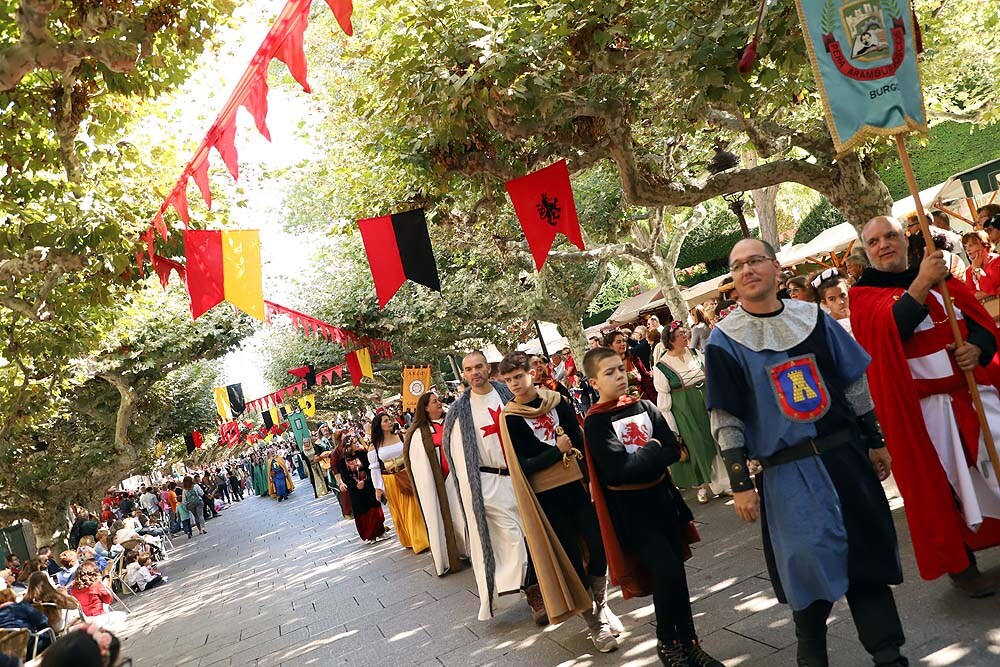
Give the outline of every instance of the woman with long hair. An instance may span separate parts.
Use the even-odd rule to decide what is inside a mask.
[[[182,502],[199,530],[199,534],[206,534],[204,527],[204,492],[199,484],[196,484],[191,476],[184,476],[182,485],[183,489]]]
[[[332,435],[333,448],[331,449],[329,461],[331,466],[330,471],[336,486],[337,498],[340,505],[343,518],[347,520],[354,520],[350,491],[341,490],[342,486],[342,482],[340,472],[340,463],[343,456],[343,451],[342,442],[347,433],[347,430],[340,430]]]
[[[349,492],[356,527],[360,537],[367,542],[373,542],[385,533],[384,516],[380,502],[376,497],[374,488],[368,469],[368,458],[366,446],[351,434],[343,438],[341,445],[341,456],[339,460],[340,490]]]
[[[656,391],[650,374],[639,358],[633,356],[628,350],[627,337],[623,331],[612,331],[605,335],[604,346],[613,349],[623,360],[628,378],[629,394],[637,397],[656,402]]]
[[[411,426],[404,439],[403,458],[408,472],[413,482],[413,489],[426,526],[430,549],[438,576],[458,570],[461,566],[460,557],[468,557],[469,551],[465,536],[466,526],[460,503],[459,492],[455,479],[451,475],[442,447],[444,407],[439,397],[434,392],[427,392],[418,399]]]
[[[407,472],[403,454],[403,442],[396,433],[394,423],[388,414],[376,414],[371,424],[372,446],[368,453],[370,475],[378,500],[387,499],[399,540],[404,547],[413,549],[415,553],[421,553],[429,548],[427,532],[418,502],[413,492],[412,482]]]
[[[712,497],[729,491],[728,476],[712,435],[709,416],[705,400],[705,383],[704,360],[700,352],[689,346],[690,334],[680,321],[674,321],[665,329],[667,350],[654,367],[654,380],[658,393],[657,404],[671,429],[680,436],[687,449],[687,457],[670,466],[671,475],[677,487],[698,488],[697,497],[700,503],[707,503]]]
[[[36,571],[30,575],[27,581],[27,589],[21,601],[33,604],[37,609],[45,615],[51,628],[57,633],[61,632],[64,626],[64,610],[77,610],[79,605],[76,599],[59,591],[53,586],[49,577],[46,572]]]

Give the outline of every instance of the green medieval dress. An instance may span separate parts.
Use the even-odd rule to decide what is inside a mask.
[[[708,484],[715,495],[728,490],[729,484],[717,447],[711,433],[710,421],[705,398],[705,378],[702,360],[696,351],[686,350],[679,358],[664,353],[655,364],[654,383],[658,391],[657,402],[668,423],[682,438],[689,452],[689,460],[670,465],[671,476],[678,487],[693,488]]]
[[[252,477],[254,490],[257,495],[263,497],[268,497],[269,493],[268,478],[266,469],[262,461],[256,460],[252,467]]]

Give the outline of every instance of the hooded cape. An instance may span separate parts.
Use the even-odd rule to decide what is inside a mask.
[[[905,512],[921,577],[930,581],[946,573],[957,573],[970,566],[965,545],[975,550],[1000,543],[1000,521],[986,518],[976,534],[969,530],[954,499],[953,492],[925,426],[915,381],[912,377],[892,310],[899,294],[898,288],[906,289],[915,275],[914,271],[898,274],[888,274],[869,269],[850,291],[852,328],[856,339],[871,355],[868,377],[877,415],[893,460],[893,474],[905,501]],[[966,287],[955,280],[949,280],[948,286],[956,307],[967,317],[998,337],[996,326],[983,307]],[[998,360],[995,356],[989,370],[992,378],[997,378]]]
[[[279,466],[283,469],[285,476],[287,489],[289,493],[294,491],[295,487],[292,481],[290,472],[282,456],[276,455],[269,459],[265,469],[265,473],[267,478],[269,496],[276,497],[276,492],[273,479],[270,474],[270,465],[272,460],[278,462]]]
[[[581,581],[543,510],[521,466],[508,431],[506,416],[511,415],[529,418],[537,418],[547,414],[563,400],[559,393],[541,388],[537,388],[543,403],[534,409],[511,400],[505,407],[500,420],[501,439],[523,524],[526,540],[548,617],[551,623],[556,624],[593,608],[593,601]]]

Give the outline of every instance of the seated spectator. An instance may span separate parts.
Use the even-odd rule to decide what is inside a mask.
[[[102,504],[102,511],[100,517],[101,522],[105,524],[109,524],[115,520],[116,516],[109,504]]]
[[[121,517],[130,516],[136,507],[131,493],[125,493],[122,497],[118,505]]]
[[[52,550],[51,546],[41,546],[37,552],[37,556],[46,560],[46,569],[49,575],[54,575],[59,572],[60,568],[59,564],[52,558]]]
[[[99,568],[102,572],[106,569],[109,559],[97,556],[95,549],[90,546],[81,546],[78,550],[79,561],[81,562],[90,560],[96,562]]]
[[[109,543],[109,531],[105,529],[101,529],[96,536],[94,547],[96,555],[100,556],[106,559],[111,558],[111,553]]]
[[[59,586],[63,588],[67,587],[73,580],[78,569],[79,561],[76,550],[68,550],[61,553],[59,557],[61,568],[56,574],[56,578]]]
[[[14,583],[16,582],[16,578],[10,569],[4,569],[0,571],[0,589],[5,589],[13,587]]]
[[[33,605],[46,616],[49,626],[57,633],[62,631],[65,625],[71,623],[77,615],[74,613],[64,624],[65,610],[77,611],[79,607],[77,600],[71,596],[63,593],[53,586],[47,574],[40,572],[35,572],[28,579],[27,588],[22,601]]]
[[[970,264],[965,273],[965,284],[975,293],[976,297],[980,299],[1000,293],[1000,255],[990,252],[989,238],[984,231],[975,231],[965,234],[962,238],[963,245],[969,258]]]
[[[118,666],[121,646],[119,641],[114,635],[95,624],[87,624],[69,633],[55,642],[42,658],[41,667],[113,667]]]
[[[69,590],[69,594],[79,602],[81,611],[86,617],[87,621],[105,627],[117,627],[123,622],[126,616],[124,612],[110,611],[109,606],[113,602],[113,597],[101,580],[101,574],[96,565],[93,561],[86,561],[81,565],[76,578]]]
[[[48,576],[47,568],[48,558],[39,558],[30,559],[23,567],[17,581],[16,582],[26,586],[30,576],[36,572],[43,572]]]
[[[6,568],[11,570],[15,579],[19,576],[22,568],[22,563],[19,557],[15,554],[8,554],[5,559]]]
[[[127,565],[125,575],[125,582],[134,588],[142,591],[168,581],[161,573],[152,568],[152,559],[150,554],[146,553],[137,554],[130,554],[126,556]]]
[[[48,621],[44,615],[29,603],[22,602],[18,603],[14,591],[10,589],[0,590],[0,629],[26,629],[33,633],[43,631],[49,627]],[[38,638],[38,654],[43,651],[51,644],[52,637],[50,633],[46,633]],[[34,639],[28,642],[28,654],[25,659],[33,659],[36,654],[32,652],[34,645]]]
[[[809,302],[816,302],[816,296],[815,292],[809,283],[808,277],[799,275],[789,279],[787,283],[787,288],[790,298],[797,300]]]

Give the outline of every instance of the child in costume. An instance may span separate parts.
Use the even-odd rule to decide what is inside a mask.
[[[652,594],[657,628],[657,654],[666,667],[723,667],[723,663],[711,657],[700,646],[694,624],[683,561],[690,556],[689,544],[698,539],[690,512],[668,474],[668,466],[681,459],[680,447],[658,408],[652,402],[628,397],[628,376],[621,356],[609,347],[589,350],[584,359],[584,368],[591,385],[600,392],[601,401],[588,410],[584,425],[588,464],[591,474],[591,485],[613,583],[621,585],[624,597]]]

